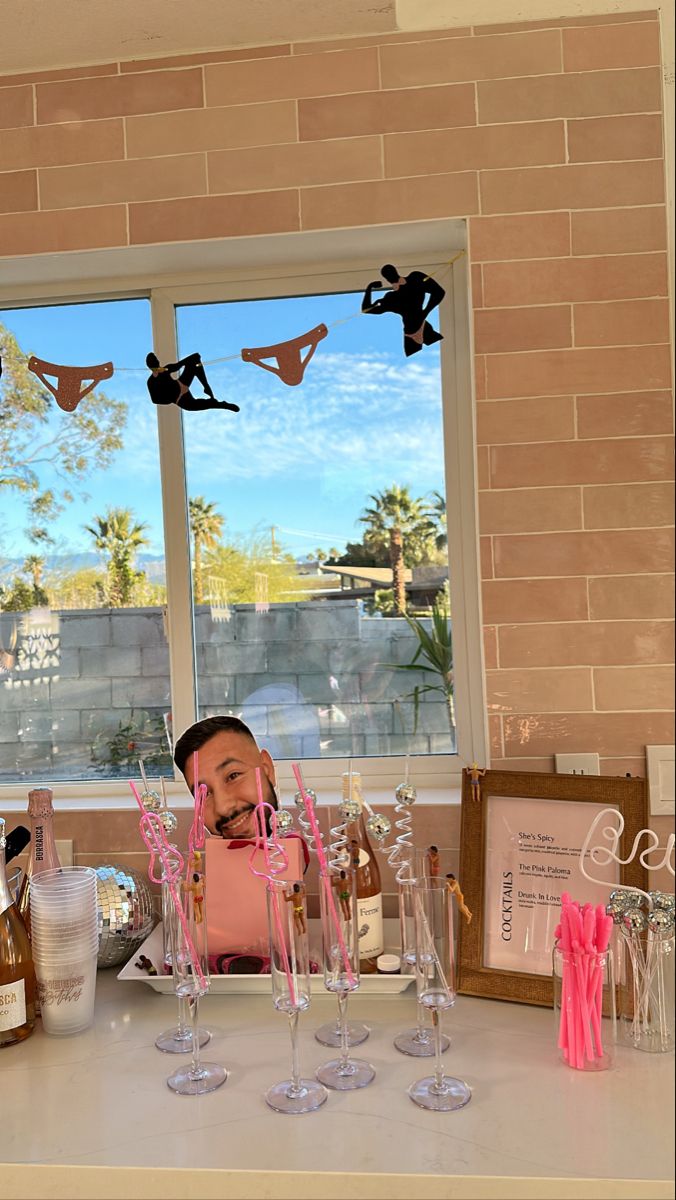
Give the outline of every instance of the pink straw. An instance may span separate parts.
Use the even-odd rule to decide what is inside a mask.
[[[204,847],[205,841],[204,809],[207,792],[206,785],[198,783],[198,754],[196,750],[193,755],[193,779],[194,813],[193,822],[189,832],[188,841],[188,847],[189,851],[186,875],[186,889],[190,884],[190,876],[195,860],[195,853]]]
[[[175,847],[170,847],[163,827],[157,814],[145,811],[141,799],[134,783],[130,780],[130,786],[142,814],[139,825],[141,836],[149,852],[148,876],[152,882],[159,884],[166,883],[168,887],[174,908],[180,923],[194,975],[199,980],[200,986],[207,990],[208,985],[201,967],[198,954],[191,936],[181,901],[176,889],[176,881],[182,871],[184,863],[183,857]],[[161,870],[159,876],[155,871],[155,859],[160,858]]]
[[[350,965],[349,956],[345,944],[334,900],[329,869],[322,842],[322,838],[317,819],[313,801],[306,792],[299,764],[293,763],[292,768],[300,791],[307,816],[310,823],[319,865],[319,872],[340,950],[344,968],[350,985],[355,986],[356,981]]]
[[[249,870],[256,876],[267,879],[268,885],[274,882],[274,876],[280,874],[289,867],[288,856],[278,840],[276,812],[273,806],[263,800],[261,773],[260,768],[256,768],[256,776],[258,803],[253,811],[256,829],[256,840],[249,858]],[[296,1002],[296,993],[279,906],[279,899],[274,889],[268,886],[268,892],[271,898],[274,920],[291,1002],[295,1008]],[[254,865],[254,860],[258,851],[262,851],[266,871],[260,871]],[[270,811],[270,839],[266,835],[266,810]]]

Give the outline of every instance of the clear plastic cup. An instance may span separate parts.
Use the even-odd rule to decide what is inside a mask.
[[[43,1027],[46,1033],[58,1036],[72,1035],[83,1031],[93,1025],[97,971],[97,957],[95,952],[78,956],[68,954],[55,961],[44,962],[34,957],[35,968]]]

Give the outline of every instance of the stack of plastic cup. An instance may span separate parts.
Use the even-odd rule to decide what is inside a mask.
[[[76,1034],[93,1024],[96,980],[98,944],[96,871],[88,867],[66,867],[32,876],[30,887],[31,930],[32,948],[44,1032],[56,1035]]]

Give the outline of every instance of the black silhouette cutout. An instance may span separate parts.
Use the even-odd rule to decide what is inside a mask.
[[[216,399],[210,386],[199,354],[193,354],[174,363],[161,366],[157,356],[151,352],[146,356],[146,363],[151,371],[147,384],[152,402],[158,405],[176,404],[180,408],[187,411],[202,411],[212,409],[226,409],[236,412],[240,411],[238,405]],[[190,385],[195,377],[199,380],[206,394],[204,398],[195,398],[189,389]],[[172,377],[180,372],[178,379]]]
[[[381,268],[381,275],[392,287],[380,300],[372,301],[372,291],[383,286],[379,281],[371,282],[366,289],[362,302],[362,313],[380,315],[391,311],[401,316],[404,330],[404,352],[407,357],[419,352],[424,346],[443,340],[443,336],[430,325],[426,319],[431,310],[438,306],[446,293],[435,280],[419,271],[413,271],[407,276],[400,276],[396,267],[388,263]]]
[[[285,383],[290,386],[296,386],[302,382],[305,369],[313,355],[319,342],[326,337],[328,330],[327,325],[321,324],[308,332],[294,339],[266,347],[245,348],[241,350],[241,357],[246,362],[251,362],[275,374]],[[275,358],[279,366],[274,366],[261,360],[269,358]],[[309,352],[302,359],[301,351],[309,346]]]
[[[99,382],[113,376],[113,366],[112,362],[89,367],[72,367],[62,366],[41,360],[35,356],[31,356],[28,363],[28,369],[38,377],[47,389],[51,392],[60,408],[67,412],[73,412],[81,400],[95,388]],[[54,376],[57,382],[55,387],[45,376]],[[85,387],[81,386],[86,379],[91,381]]]

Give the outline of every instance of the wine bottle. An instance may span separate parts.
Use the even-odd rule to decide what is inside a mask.
[[[36,985],[30,943],[25,926],[10,892],[5,871],[5,821],[0,817],[0,1047],[17,1043],[26,1039],[33,1031],[35,1024],[35,1007]]]
[[[18,899],[18,908],[30,937],[30,881],[32,876],[48,870],[57,869],[61,866],[56,849],[53,825],[53,794],[51,789],[45,787],[31,790],[28,794],[28,812],[31,828],[31,849],[24,877],[21,886]]]
[[[355,772],[345,772],[342,778],[343,800],[352,799],[360,805],[360,816],[347,827],[348,846],[356,876],[357,911],[359,938],[360,973],[377,973],[377,958],[383,953],[383,912],[380,870],[366,831],[364,816],[361,776]]]

